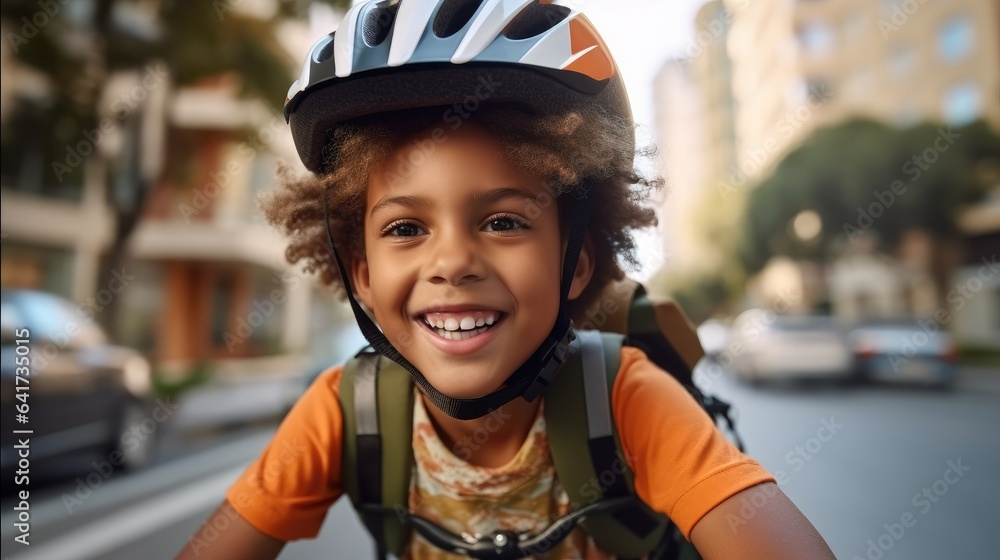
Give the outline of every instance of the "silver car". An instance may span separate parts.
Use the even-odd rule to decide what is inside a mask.
[[[740,315],[734,322],[725,351],[718,360],[738,377],[755,384],[773,380],[816,378],[850,380],[853,372],[853,357],[847,345],[845,329],[833,318],[828,316],[803,316],[781,315],[763,309],[752,309]]]

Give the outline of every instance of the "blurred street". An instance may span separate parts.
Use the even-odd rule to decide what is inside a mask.
[[[983,442],[996,441],[995,427],[1000,420],[1000,371],[961,368],[957,387],[951,392],[899,386],[792,386],[755,389],[722,376],[707,389],[737,408],[737,425],[750,453],[778,478],[779,485],[826,538],[837,558],[930,560],[944,558],[983,559],[993,557],[990,544],[995,542],[995,505],[1000,498],[1000,482],[994,474],[1000,470],[1000,448]],[[913,499],[943,478],[950,462],[971,468],[939,497]],[[900,538],[882,538],[883,552],[869,552],[869,539],[876,541],[907,512],[917,520]],[[831,424],[837,426],[836,433],[820,429]]]
[[[995,516],[992,507],[1000,498],[1000,448],[984,445],[1000,422],[1000,375],[994,371],[962,368],[958,385],[948,392],[893,386],[786,385],[756,389],[724,375],[704,379],[708,390],[736,405],[737,424],[752,454],[774,473],[783,489],[826,537],[838,558],[935,559],[946,557],[985,558]],[[171,558],[221,500],[228,485],[261,450],[275,428],[274,420],[245,423],[225,429],[200,429],[188,418],[205,418],[209,408],[243,410],[245,421],[253,417],[255,388],[243,388],[241,400],[189,399],[161,441],[157,464],[136,474],[114,473],[69,513],[63,500],[79,490],[74,475],[46,488],[33,488],[31,549],[7,548],[8,558],[57,560],[65,558],[118,560]],[[370,558],[372,554],[369,542],[346,501],[331,509],[319,539],[288,544],[281,558],[301,560],[327,558]],[[10,539],[12,502],[8,496],[3,502],[3,539]],[[916,522],[905,528],[899,520],[909,512]],[[258,385],[258,397],[275,391],[273,386]],[[881,536],[882,554],[867,552],[871,545],[878,546]],[[82,459],[82,477],[94,469]],[[946,473],[950,465],[958,466],[961,473]]]

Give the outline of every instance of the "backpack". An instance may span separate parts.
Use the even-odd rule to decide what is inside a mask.
[[[619,352],[623,343],[642,349],[652,361],[678,379],[686,387],[717,424],[723,419],[735,437],[728,404],[703,394],[692,384],[692,370],[704,354],[694,327],[677,304],[669,300],[651,300],[641,285],[628,280],[613,284],[601,294],[600,308],[573,319],[578,328],[567,362],[546,391],[544,414],[554,468],[574,508],[612,499],[631,497],[630,506],[613,513],[588,515],[580,523],[598,546],[620,558],[649,557],[658,560],[695,560],[701,557],[666,516],[652,510],[634,495],[633,477],[621,448],[611,412],[611,392],[619,367]],[[344,418],[342,477],[345,490],[377,545],[379,558],[385,558],[388,551],[401,558],[408,541],[408,503],[412,464],[412,411],[415,388],[407,371],[367,346],[344,366],[339,395]],[[736,435],[736,445],[743,451],[742,443]]]

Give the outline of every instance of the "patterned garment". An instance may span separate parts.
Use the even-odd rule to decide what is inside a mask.
[[[570,510],[569,498],[558,482],[549,450],[542,404],[531,430],[515,457],[504,466],[493,468],[471,465],[452,453],[439,439],[418,392],[415,398],[413,444],[415,463],[409,501],[410,510],[441,525],[456,534],[485,535],[501,530],[535,534],[546,528],[556,519]],[[542,559],[612,560],[612,556],[599,550],[579,526],[572,534]],[[437,548],[413,531],[404,560],[448,560],[466,558]]]

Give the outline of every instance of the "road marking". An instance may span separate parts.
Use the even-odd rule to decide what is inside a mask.
[[[25,554],[16,556],[16,560],[75,560],[98,557],[145,536],[157,530],[182,520],[200,511],[222,503],[227,487],[244,471],[245,467],[240,466],[146,501],[70,531],[49,542],[34,544]]]

